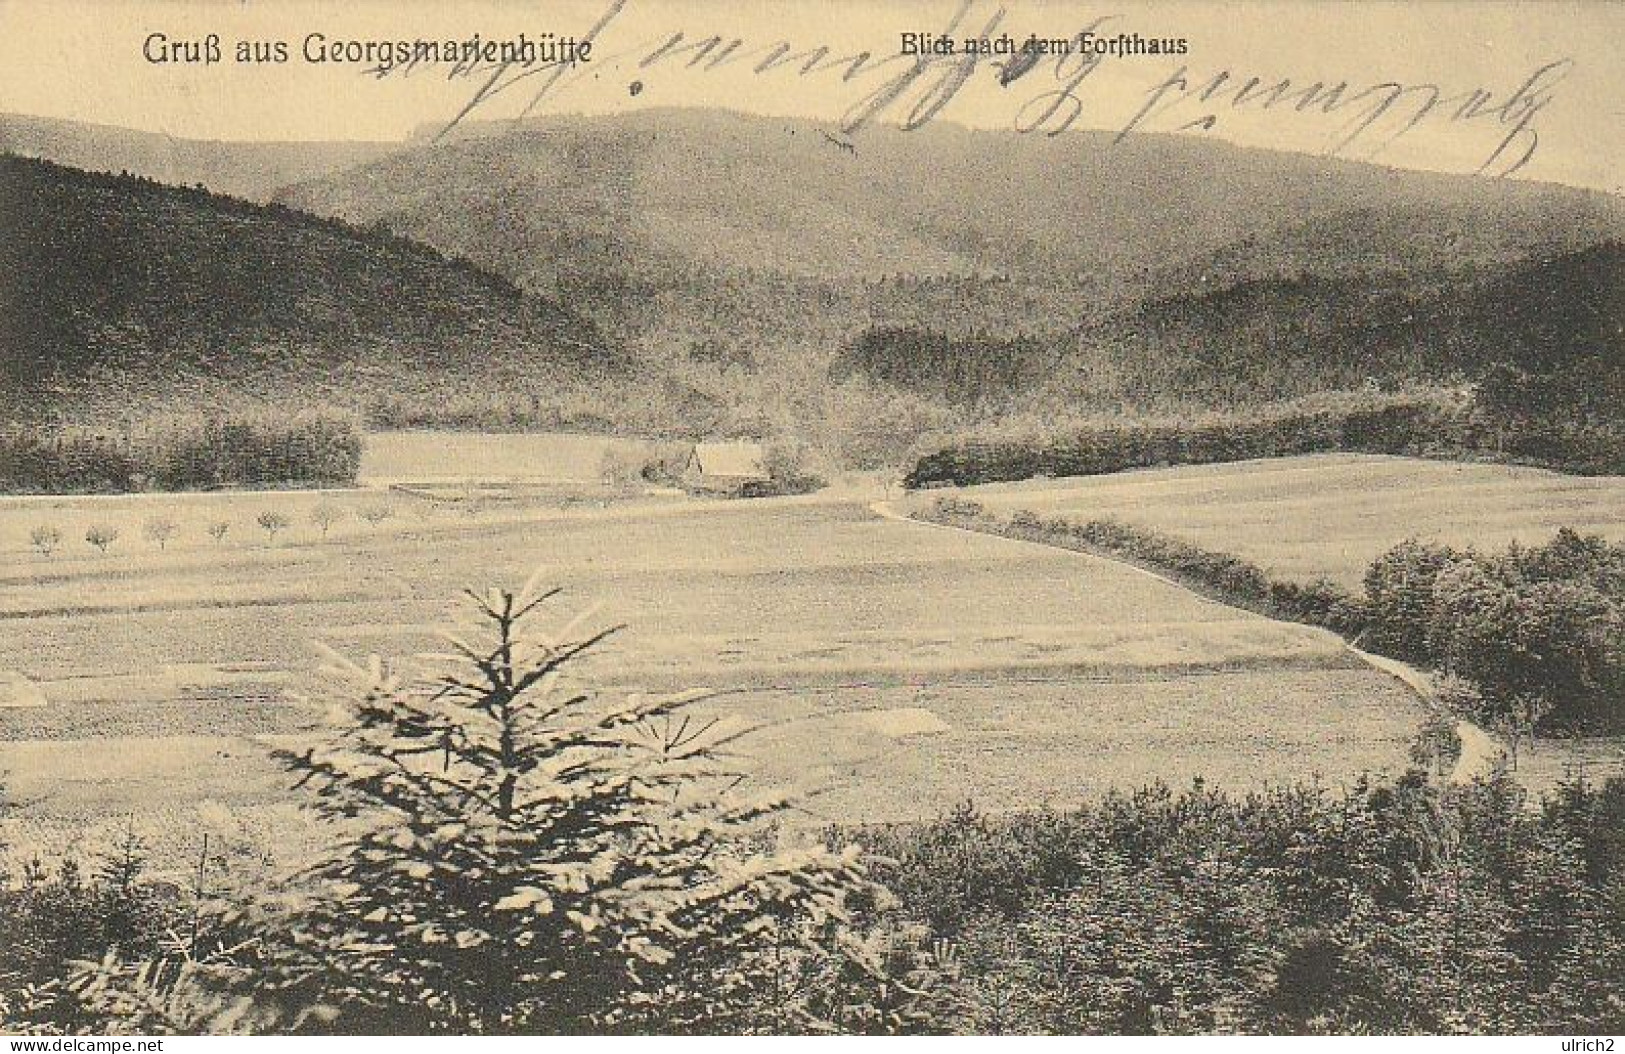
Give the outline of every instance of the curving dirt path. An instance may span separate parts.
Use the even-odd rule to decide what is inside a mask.
[[[1456,731],[1461,743],[1461,753],[1450,777],[1450,781],[1456,783],[1469,782],[1476,777],[1488,774],[1504,752],[1502,745],[1483,729],[1469,721],[1457,718]],[[1426,700],[1432,700],[1431,682],[1427,674],[1395,659],[1366,652],[1350,644],[1349,649],[1373,667],[1388,673],[1402,681]]]

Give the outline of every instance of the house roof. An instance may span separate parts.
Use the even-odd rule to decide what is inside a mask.
[[[765,452],[762,444],[746,441],[728,442],[704,442],[696,444],[692,456],[692,463],[700,473],[707,476],[752,479],[765,479],[770,476],[765,467]]]

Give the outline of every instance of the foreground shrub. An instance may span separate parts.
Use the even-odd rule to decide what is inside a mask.
[[[0,1032],[64,1032],[93,1027],[101,1019],[87,1010],[69,986],[74,962],[102,960],[112,948],[131,957],[162,956],[182,942],[178,934],[188,932],[188,905],[179,890],[148,875],[144,844],[132,832],[87,869],[70,857],[49,869],[37,859],[27,862],[20,875],[0,877],[0,991]]]
[[[714,766],[681,747],[648,759],[645,738],[610,720],[559,722],[583,730],[563,753],[522,752],[534,768],[505,768],[500,706],[486,711],[491,723],[450,719],[426,684],[409,707],[386,669],[344,667],[364,692],[351,713],[391,711],[290,762],[322,787],[339,836],[292,900],[252,903],[227,926],[200,918],[173,889],[142,876],[139,847],[109,857],[91,879],[32,865],[19,883],[0,885],[0,1028],[12,1032],[188,1033],[568,1029],[731,1032],[817,1028],[982,1033],[1616,1033],[1625,1027],[1625,884],[1625,778],[1567,781],[1535,808],[1503,769],[1467,785],[1437,784],[1421,772],[1335,790],[1308,783],[1236,795],[1202,785],[1113,792],[1076,811],[987,816],[968,805],[937,821],[828,832],[829,848],[781,848],[682,805],[695,797],[668,783],[664,794],[632,772]],[[512,706],[543,723],[585,704],[564,684]],[[557,817],[544,844],[499,815],[504,786],[513,786],[515,808]],[[442,698],[491,698],[491,682],[459,677]],[[615,806],[602,781],[640,787]],[[629,820],[624,841],[609,834],[615,816]],[[658,836],[643,825],[646,813],[663,814]],[[827,923],[808,911],[824,896]],[[510,669],[482,646],[489,667]],[[870,896],[877,880],[896,897]]]
[[[739,778],[719,753],[734,736],[686,712],[695,694],[605,702],[574,678],[575,667],[609,632],[542,631],[540,613],[557,592],[527,589],[471,595],[475,617],[466,634],[449,638],[454,652],[411,677],[376,662],[365,669],[339,659],[336,668],[353,686],[340,702],[347,714],[328,745],[283,758],[336,824],[360,822],[313,866],[286,929],[295,965],[279,968],[287,988],[277,997],[331,1005],[349,1028],[392,1031],[531,1032],[805,1029],[816,1026],[792,979],[811,962],[857,946],[846,937],[851,898],[875,898],[860,851],[775,843],[760,826],[783,806],[777,799],[749,800],[732,789]]]
[[[1614,982],[1625,963],[1625,918],[1617,868],[1625,863],[1625,779],[1568,783],[1536,810],[1504,772],[1465,786],[1443,787],[1414,772],[1396,781],[1361,785],[1339,792],[1301,785],[1235,796],[1197,784],[1179,793],[1160,786],[1114,794],[1076,812],[992,818],[966,807],[936,822],[865,831],[860,835],[886,862],[876,875],[896,893],[900,914],[928,928],[951,967],[935,1002],[935,1027],[953,1032],[1101,1034],[1613,1032],[1625,1024],[1625,1005]]]

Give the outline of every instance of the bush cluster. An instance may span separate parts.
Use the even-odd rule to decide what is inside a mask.
[[[40,1030],[52,1031],[71,1025],[71,1019],[56,1012],[67,994],[63,983],[72,963],[98,961],[113,947],[132,957],[156,956],[175,948],[178,934],[187,932],[188,905],[181,889],[156,880],[149,870],[145,843],[132,832],[87,867],[70,858],[49,869],[38,858],[30,859],[15,876],[0,872],[0,946],[6,950],[0,961],[0,1029],[9,1020],[29,1020]]]
[[[304,485],[347,486],[356,482],[363,440],[353,419],[339,415],[310,414],[288,418],[242,418],[210,421],[198,426],[169,424],[127,439],[77,432],[0,434],[0,493],[110,493]]]
[[[990,818],[967,807],[934,823],[855,834],[886,862],[875,875],[944,952],[942,978],[932,993],[933,1027],[950,1032],[1109,1034],[1246,1032],[1281,1033],[1546,1033],[1620,1030],[1625,1012],[1615,981],[1624,969],[1625,780],[1568,784],[1534,810],[1504,771],[1472,785],[1443,788],[1416,771],[1395,782],[1364,784],[1340,793],[1304,785],[1233,797],[1198,784],[1178,794],[1162,786],[1111,796],[1077,812]]]
[[[1396,657],[1433,666],[1471,681],[1482,696],[1487,718],[1536,712],[1555,725],[1616,729],[1625,721],[1625,548],[1563,528],[1548,544],[1530,547],[1514,545],[1496,554],[1408,540],[1377,559],[1365,574],[1366,604],[1372,646]]]

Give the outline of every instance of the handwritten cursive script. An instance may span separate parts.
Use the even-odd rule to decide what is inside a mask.
[[[674,29],[652,38],[615,41],[631,0],[611,0],[580,39],[595,46],[593,70],[566,63],[459,65],[446,76],[475,80],[477,89],[441,131],[442,136],[500,96],[521,92],[520,121],[588,75],[618,66],[637,71],[639,86],[660,70],[699,78],[737,70],[761,78],[788,78],[856,94],[839,118],[839,129],[850,137],[877,120],[914,130],[950,112],[950,106],[973,92],[999,92],[1009,100],[1011,126],[1019,132],[1055,136],[1082,127],[1112,128],[1111,122],[1091,117],[1090,84],[1109,59],[1099,52],[1026,50],[1005,56],[977,52],[909,55],[866,48],[842,51],[827,44],[778,39],[756,43],[739,36]],[[1150,76],[1133,113],[1115,126],[1116,141],[1138,132],[1201,132],[1220,128],[1229,116],[1248,115],[1268,121],[1326,127],[1329,154],[1338,155],[1362,147],[1373,158],[1401,139],[1431,128],[1482,127],[1490,133],[1478,173],[1506,177],[1528,166],[1540,144],[1538,120],[1572,70],[1574,60],[1559,56],[1508,79],[1509,88],[1481,85],[1451,88],[1435,82],[1301,80],[1226,67],[1203,71],[1182,63],[1172,73]],[[1007,29],[1009,11],[1001,6],[978,10],[977,0],[962,0],[938,31],[943,38],[991,38]],[[1103,33],[1121,18],[1105,14],[1079,25],[1073,36]],[[411,65],[370,71],[379,77],[410,73]]]

